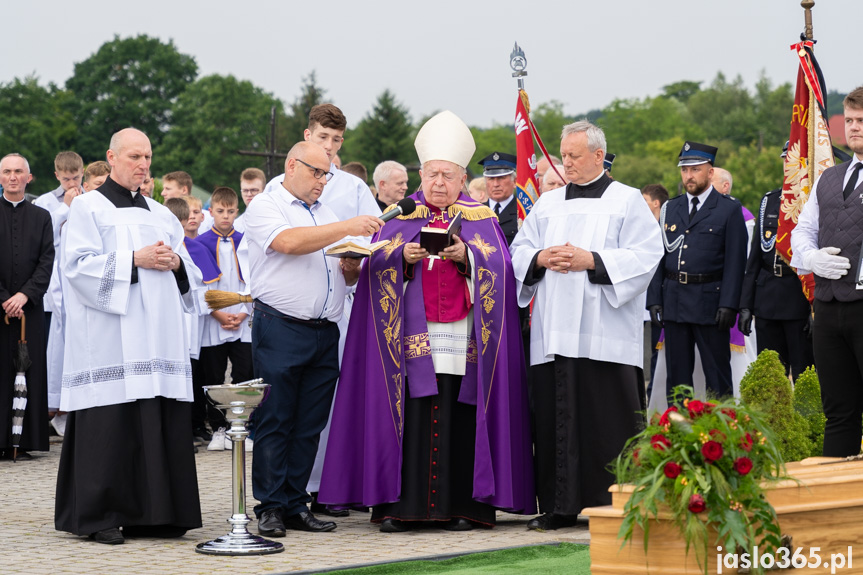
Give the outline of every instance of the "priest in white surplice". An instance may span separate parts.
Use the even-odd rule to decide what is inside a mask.
[[[543,193],[510,247],[521,307],[534,299],[530,354],[534,385],[536,479],[541,515],[528,522],[529,529],[554,529],[572,525],[584,507],[611,504],[608,488],[614,481],[606,466],[619,454],[627,439],[638,432],[645,403],[642,369],[645,292],[663,252],[658,225],[638,190],[612,180],[602,168],[607,144],[602,130],[584,120],[564,127],[560,151],[569,185]]]
[[[109,178],[97,190],[74,199],[64,231],[61,269],[64,276],[67,333],[60,409],[69,413],[58,475],[55,514],[55,528],[109,544],[123,543],[125,536],[175,537],[202,525],[190,423],[193,396],[187,337],[182,310],[194,308],[190,283],[199,274],[183,246],[184,232],[179,222],[167,208],[137,192],[150,167],[152,151],[147,135],[130,127],[113,135],[106,158],[113,169]]]

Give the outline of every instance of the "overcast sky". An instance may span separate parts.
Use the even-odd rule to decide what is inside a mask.
[[[75,67],[116,34],[125,37],[143,33],[174,42],[180,51],[196,58],[200,75],[229,74],[249,81],[289,103],[299,95],[302,78],[314,70],[330,101],[341,107],[352,127],[370,110],[377,96],[388,87],[415,119],[448,108],[470,124],[484,127],[512,121],[516,99],[516,82],[511,76],[508,56],[517,40],[528,58],[526,88],[534,106],[554,99],[563,103],[567,113],[574,114],[605,106],[617,98],[639,98],[660,93],[661,86],[684,79],[709,83],[720,70],[731,79],[740,74],[751,89],[762,71],[776,84],[795,81],[797,62],[789,48],[803,30],[804,12],[798,0],[620,0],[551,2],[498,0],[490,2],[440,0],[429,2],[358,1],[296,2],[289,0],[150,0],[143,2],[79,0],[3,2],[0,59],[0,83],[35,73],[42,83],[64,83]],[[859,54],[863,0],[817,0],[813,13],[817,55],[829,89],[846,92],[863,83]]]

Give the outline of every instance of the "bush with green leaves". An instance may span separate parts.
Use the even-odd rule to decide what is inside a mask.
[[[821,456],[823,452],[824,435],[826,420],[822,407],[819,380],[814,367],[809,367],[803,373],[799,375],[794,385],[793,404],[795,411],[805,418],[809,425],[809,437],[811,444],[810,456]]]
[[[785,461],[798,461],[810,456],[814,450],[810,440],[810,425],[806,418],[794,409],[792,387],[777,353],[772,350],[764,350],[748,368],[740,384],[740,398],[745,405],[766,414],[766,422],[778,439],[778,448]]]

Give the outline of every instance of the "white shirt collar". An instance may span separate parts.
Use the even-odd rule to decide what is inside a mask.
[[[698,198],[699,202],[696,209],[699,209],[705,204],[707,199],[714,189],[712,185],[698,196],[694,196],[688,192],[686,193],[688,206],[691,210],[692,203],[692,199],[696,197]]]
[[[15,201],[9,200],[9,198],[5,195],[5,191],[2,195],[4,199],[15,207],[21,203],[25,201],[26,197],[18,201]]]
[[[286,201],[291,204],[297,204],[301,206],[310,210],[317,209],[317,206],[321,206],[320,201],[317,200],[310,206],[304,201],[297,197],[284,186],[284,183],[280,183],[276,189],[278,193],[284,192],[285,195],[283,196]]]
[[[490,199],[490,207],[494,210],[495,205],[500,203],[500,211],[503,211],[515,197],[514,193],[506,199],[499,202]]]

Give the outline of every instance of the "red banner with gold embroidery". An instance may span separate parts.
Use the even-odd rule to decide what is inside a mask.
[[[808,199],[810,191],[823,171],[834,164],[832,145],[824,110],[824,95],[826,91],[820,69],[812,51],[813,41],[804,41],[791,46],[799,60],[798,75],[792,115],[788,151],[785,159],[781,211],[776,240],[776,250],[787,263],[791,261],[791,232],[796,227],[799,215]],[[814,278],[811,274],[800,277],[804,293],[811,302],[814,296]]]
[[[516,178],[516,195],[518,215],[518,220],[524,220],[539,197],[539,187],[537,181],[537,161],[535,153],[533,137],[533,129],[529,114],[529,102],[526,92],[520,89],[516,110],[514,128],[516,136],[517,163]]]

